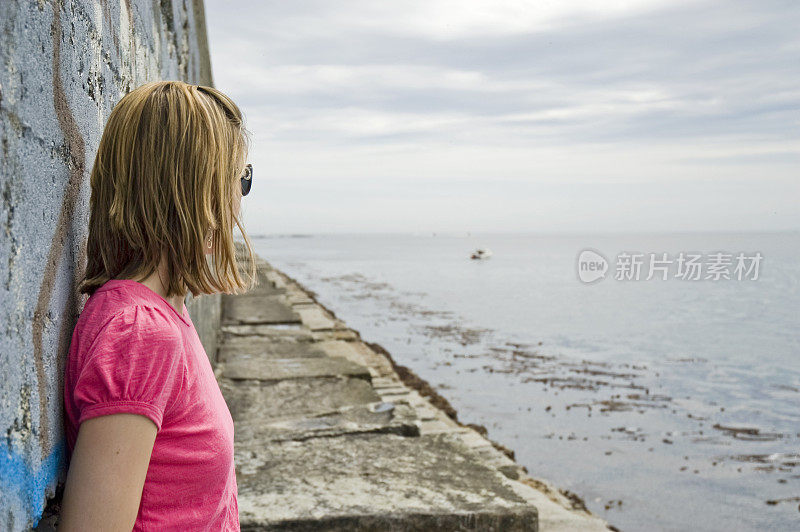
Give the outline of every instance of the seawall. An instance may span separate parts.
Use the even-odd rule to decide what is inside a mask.
[[[512,459],[514,452],[488,439],[484,427],[461,424],[449,403],[409,369],[397,365],[382,347],[363,338],[316,300],[313,293],[260,257],[258,261],[259,287],[245,295],[223,295],[219,347],[214,357],[215,373],[234,418],[240,518],[243,530],[279,529],[308,530],[506,530],[579,531],[615,530],[599,518],[591,514],[576,496],[535,478]]]

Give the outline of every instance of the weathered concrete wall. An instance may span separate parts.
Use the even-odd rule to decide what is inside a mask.
[[[216,357],[218,341],[221,304],[220,295],[208,295],[198,298],[187,297],[187,307],[189,311],[196,329],[212,364],[216,365]]]
[[[221,314],[221,294],[210,295],[194,298],[189,294],[186,299],[186,304],[190,314],[191,318],[212,365],[216,365]]]
[[[145,82],[161,79],[180,79],[191,83],[212,84],[202,0],[45,1],[1,0],[0,5],[0,56],[3,65],[0,74],[0,194],[2,201],[0,236],[0,437],[0,529],[17,531],[35,526],[65,473],[62,404],[63,368],[75,323],[85,300],[75,295],[76,282],[84,264],[89,192],[88,176],[107,116],[119,99],[129,90]],[[192,317],[199,320],[209,345],[215,342],[213,316],[219,314],[219,297],[210,297],[191,302]]]

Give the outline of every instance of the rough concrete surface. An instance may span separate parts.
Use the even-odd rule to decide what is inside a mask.
[[[22,531],[38,523],[47,503],[66,474],[62,411],[63,366],[77,318],[86,298],[76,294],[75,288],[84,264],[89,194],[88,177],[106,120],[117,101],[133,88],[151,80],[172,79],[212,85],[202,0],[131,0],[112,2],[105,0],[1,0],[0,5],[0,61],[0,184],[2,236],[0,240],[0,421],[0,530]],[[207,309],[193,309],[200,318],[199,332],[218,330],[212,315],[219,305],[210,300]]]
[[[222,376],[231,379],[252,379],[269,380],[306,379],[316,377],[334,377],[341,375],[369,380],[370,376],[367,368],[340,358],[326,357],[274,359],[230,357],[224,365]]]

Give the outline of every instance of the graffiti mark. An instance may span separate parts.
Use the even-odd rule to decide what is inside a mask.
[[[58,443],[50,454],[44,458],[38,470],[26,462],[24,457],[14,453],[7,447],[5,442],[0,439],[0,470],[2,474],[0,478],[0,492],[5,497],[15,493],[17,500],[21,501],[28,516],[34,516],[33,528],[38,525],[38,520],[44,509],[46,488],[59,473],[64,459],[64,450],[63,441]]]
[[[45,323],[53,293],[56,272],[63,252],[66,233],[72,222],[79,189],[84,174],[85,158],[85,143],[79,132],[77,124],[70,110],[60,73],[61,58],[60,54],[62,33],[61,26],[61,1],[53,0],[53,20],[51,30],[53,37],[52,79],[55,109],[59,124],[67,145],[69,177],[55,232],[52,237],[43,272],[32,323],[33,344],[39,401],[39,434],[42,456],[50,454],[50,432],[47,422],[47,385],[48,381],[43,362],[44,355],[43,338]],[[71,320],[62,320],[58,339],[64,338],[63,328],[70,327]],[[63,356],[63,347],[59,341],[57,356]]]
[[[119,44],[119,38],[115,29],[115,26],[112,22],[110,8],[109,4],[107,0],[103,0],[102,5],[104,19],[106,27],[108,27],[112,37],[113,44],[118,57],[120,53]]]

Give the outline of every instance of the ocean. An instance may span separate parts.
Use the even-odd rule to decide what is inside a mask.
[[[316,293],[318,300],[369,341],[378,343],[429,383],[456,408],[460,422],[486,425],[490,438],[510,448],[534,478],[543,478],[582,497],[588,508],[622,530],[800,530],[800,232],[779,233],[723,233],[563,235],[526,234],[344,234],[251,236],[257,254]],[[472,261],[469,254],[479,247],[491,249],[490,258]]]

